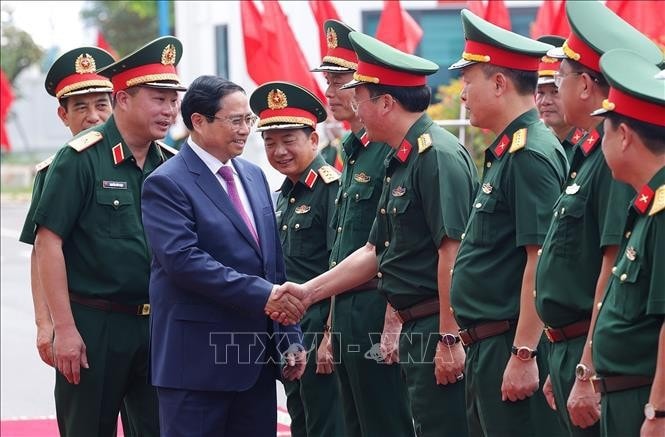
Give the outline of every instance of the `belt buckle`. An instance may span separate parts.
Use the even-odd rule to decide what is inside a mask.
[[[139,315],[144,316],[150,315],[150,304],[141,304],[139,308]]]
[[[461,342],[464,347],[468,346],[472,341],[473,340],[471,335],[469,331],[469,329],[462,329],[464,330],[459,330],[458,333]],[[472,340],[467,343],[466,339],[470,340]]]
[[[547,338],[550,343],[555,343],[555,339],[550,330],[552,328],[548,327],[544,327],[544,332]]]
[[[592,386],[594,393],[604,394],[603,393],[603,389],[604,383],[603,378],[593,375],[589,380]]]

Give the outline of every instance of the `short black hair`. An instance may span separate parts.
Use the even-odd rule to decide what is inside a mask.
[[[486,63],[482,63],[482,70],[486,78],[488,78],[495,74],[501,73],[513,83],[518,94],[522,96],[531,95],[535,94],[537,89],[538,73],[534,71],[530,71],[507,68]]]
[[[425,111],[429,106],[431,99],[431,90],[427,85],[412,87],[393,86],[376,84],[362,84],[366,86],[371,97],[375,97],[386,94],[390,95],[399,102],[406,111],[416,113]]]
[[[652,152],[658,155],[665,154],[665,127],[646,122],[622,115],[615,112],[607,112],[604,115],[610,122],[615,129],[622,123],[626,124],[631,129],[640,137],[647,148]]]
[[[591,77],[594,82],[600,87],[606,96],[609,92],[609,85],[605,78],[602,74],[591,69],[585,66],[579,62],[572,59],[564,59],[564,62],[567,62],[570,66],[573,72],[582,74],[582,73],[586,74]]]
[[[191,119],[192,113],[198,113],[206,116],[208,122],[214,121],[214,114],[221,109],[221,99],[226,96],[236,92],[241,92],[245,95],[245,90],[237,84],[217,76],[207,75],[203,75],[194,80],[189,86],[181,102],[181,114],[184,122],[188,130],[193,130]]]

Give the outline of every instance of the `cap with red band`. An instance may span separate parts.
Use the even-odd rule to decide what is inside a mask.
[[[98,70],[114,62],[113,56],[98,47],[80,47],[64,54],[58,58],[50,68],[45,81],[45,87],[48,93],[60,99],[75,95],[88,93],[101,92],[109,93],[113,91],[112,83],[108,78],[98,74]]]
[[[358,58],[358,67],[354,75],[354,80],[342,86],[343,89],[351,88],[364,84],[372,84],[405,87],[418,87],[427,85],[426,76],[436,73],[440,67],[435,63],[417,56],[405,53],[370,36],[359,32],[350,32],[349,38]]]
[[[614,49],[624,49],[633,50],[640,53],[648,60],[656,64],[662,62],[663,56],[658,46],[600,2],[596,1],[568,1],[566,5],[566,11],[571,30],[570,34],[565,42],[561,46],[549,51],[546,56],[561,59],[571,59],[596,72],[602,71],[599,64],[602,54]]]
[[[459,69],[477,63],[487,63],[498,66],[512,69],[537,72],[540,60],[552,46],[517,34],[497,26],[479,17],[468,10],[464,9],[460,12],[466,41],[462,58],[449,67],[449,69]]]
[[[324,24],[324,29],[326,33],[327,51],[322,60],[322,65],[310,71],[321,72],[344,73],[357,70],[358,66],[358,59],[349,39],[348,34],[354,31],[352,28],[337,20],[326,20]]]
[[[182,85],[176,71],[176,67],[182,55],[182,44],[177,38],[170,36],[163,36],[149,43],[116,62],[99,71],[99,73],[111,79],[115,92],[135,86],[143,86],[162,89],[169,89],[179,91],[186,91],[186,87]]]
[[[277,129],[297,129],[307,127],[316,128],[317,123],[324,121],[327,116],[325,109],[321,101],[312,93],[306,89],[296,84],[287,82],[268,82],[257,88],[250,96],[250,106],[253,112],[259,116],[258,131],[263,131]]]
[[[611,111],[630,118],[659,126],[665,127],[665,81],[659,80],[655,77],[660,70],[657,65],[650,62],[635,52],[622,49],[617,49],[608,52],[601,57],[600,66],[605,77],[610,85],[609,97],[604,100],[601,108],[593,112],[592,115],[601,115]]]
[[[546,55],[540,59],[538,67],[538,85],[550,84],[554,84],[554,76],[557,71],[558,73],[561,63],[561,59],[553,58]],[[561,46],[565,40],[563,37],[554,35],[547,35],[538,38],[537,40],[544,43],[549,44],[555,47]]]

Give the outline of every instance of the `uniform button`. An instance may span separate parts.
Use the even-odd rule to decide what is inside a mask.
[[[479,202],[474,205],[476,209],[477,208],[478,210],[478,208],[482,207],[482,203]]]
[[[390,183],[391,178],[390,177],[386,177],[385,181],[387,182],[385,183]]]
[[[359,195],[358,192],[355,196],[356,201],[359,200]]]
[[[382,278],[382,273],[380,272],[378,272],[377,275],[378,278]]]
[[[627,275],[626,273],[622,273],[620,277],[620,281],[623,282],[627,279]]]
[[[288,226],[287,225],[283,225],[282,228],[283,231],[287,230]]]
[[[347,198],[348,197],[348,193],[344,192],[346,193],[343,193],[343,198]]]
[[[576,178],[577,174],[576,172],[572,172],[570,175],[571,178],[574,179]]]
[[[331,263],[331,267],[332,267],[336,266],[336,262],[334,261],[332,262]]]
[[[290,198],[289,202],[293,204],[294,202],[295,204],[296,199],[292,197],[293,198]]]
[[[614,266],[611,271],[612,273],[616,273],[617,269],[617,268],[618,267]]]
[[[390,244],[389,241],[385,241],[384,244],[385,247],[389,247]]]
[[[339,233],[342,231],[342,227],[338,227],[337,230],[338,234]]]
[[[565,212],[565,207],[562,207],[561,211],[561,215],[563,215]]]
[[[392,211],[393,214],[396,214],[396,208],[394,207]]]
[[[627,231],[625,234],[625,238],[629,238],[631,234],[631,231]]]
[[[338,205],[338,199],[335,199],[334,202],[335,205]]]
[[[299,224],[295,224],[294,228],[297,229],[301,228],[300,227],[300,225]]]
[[[386,211],[383,207],[382,209],[381,207],[380,212],[382,215],[385,215]]]
[[[120,203],[119,200],[117,200],[117,199],[113,201],[113,205],[117,207],[117,205],[118,207]]]
[[[463,240],[465,238],[466,234],[467,233],[463,233],[461,236],[461,240]]]
[[[554,213],[554,217],[558,217],[558,211],[555,211]]]
[[[355,163],[355,159],[353,159],[349,161],[349,164],[352,165]]]
[[[542,248],[540,249],[538,249],[537,254],[539,256],[543,255],[542,254]]]
[[[487,162],[486,165],[487,168],[489,168],[493,165],[492,164],[491,162]]]

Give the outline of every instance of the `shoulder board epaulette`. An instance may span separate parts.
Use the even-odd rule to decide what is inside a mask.
[[[655,215],[665,209],[665,185],[661,185],[656,191],[654,197],[653,203],[651,208],[649,212],[649,216]]]
[[[91,131],[81,136],[76,138],[75,138],[67,144],[78,152],[80,152],[95,144],[100,141],[103,137],[102,133],[97,131]]]
[[[341,178],[341,174],[338,170],[333,167],[329,165],[324,165],[318,169],[318,172],[325,183],[328,184]]]
[[[432,146],[432,142],[431,135],[428,133],[423,133],[422,135],[418,137],[417,141],[418,145],[418,154],[422,153],[426,150]]]
[[[517,131],[513,134],[511,146],[508,153],[513,153],[524,148],[526,144],[527,134],[527,128],[522,128]]]
[[[56,155],[52,155],[49,157],[35,166],[35,171],[38,172],[48,167],[52,162],[55,156]]]
[[[168,152],[174,155],[178,154],[178,150],[168,145],[162,141],[158,140],[155,140],[155,142],[159,147]]]

